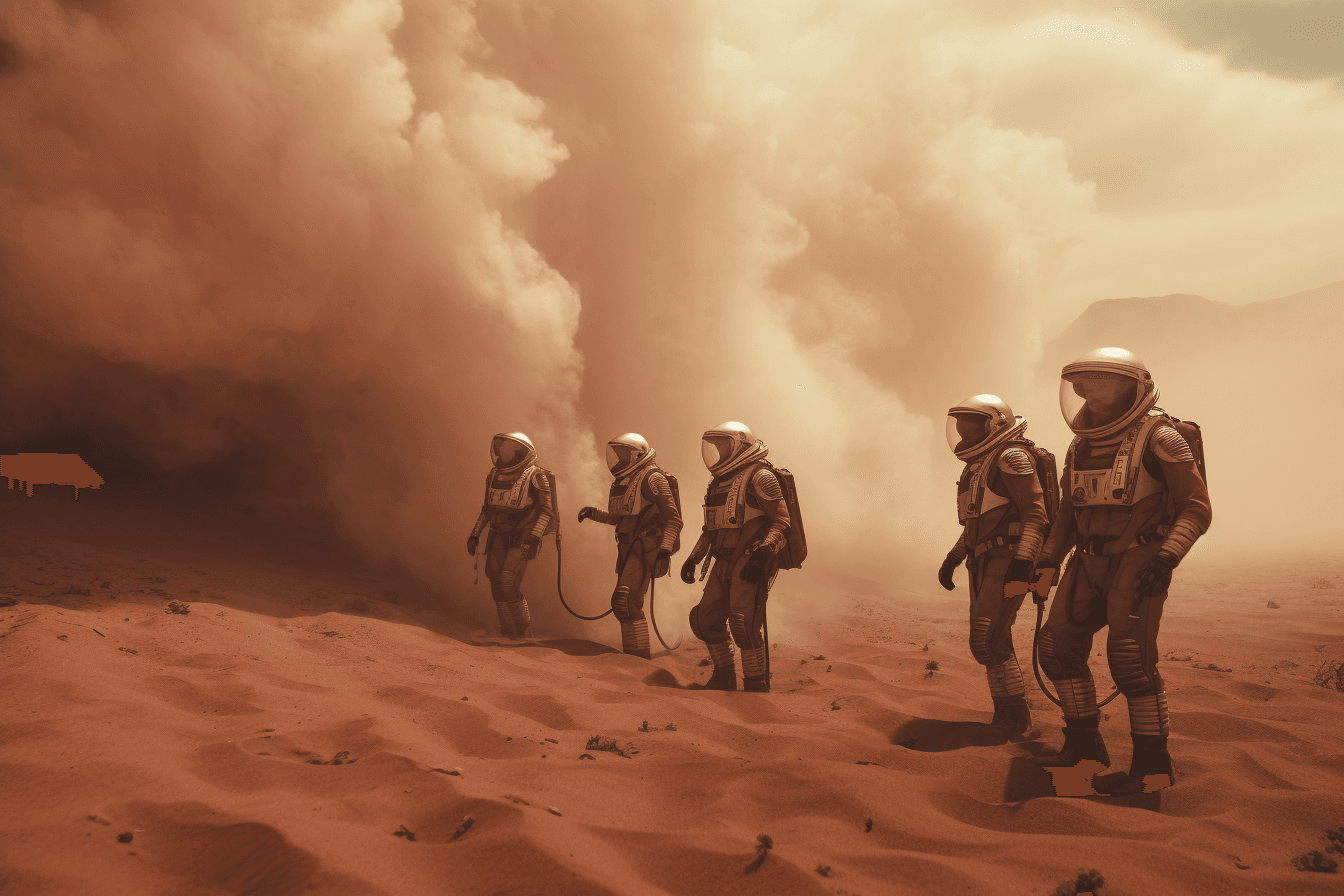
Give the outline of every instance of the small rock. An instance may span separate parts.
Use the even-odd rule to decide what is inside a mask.
[[[416,841],[416,836],[414,832],[411,832],[404,824],[401,825],[399,830],[393,832],[393,835],[399,837],[403,837],[409,841],[414,842]]]
[[[562,816],[562,813],[556,808],[552,806],[547,807],[547,811],[552,814],[556,816]]]
[[[1267,602],[1266,607],[1270,609],[1278,609],[1281,607],[1275,602],[1271,600]]]
[[[594,757],[588,753],[582,753],[579,758],[581,760],[590,760],[595,761],[595,757]]]
[[[471,816],[466,816],[453,834],[451,839],[457,839],[466,833],[474,824],[474,818]]]
[[[117,840],[120,843],[129,843],[133,841],[134,837],[133,832],[125,832],[118,835]]]
[[[865,826],[865,833],[871,832],[873,828],[874,824],[872,817],[866,819]]]

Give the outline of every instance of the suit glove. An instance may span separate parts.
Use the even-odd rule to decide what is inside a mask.
[[[1172,571],[1179,561],[1159,553],[1143,567],[1139,574],[1137,582],[1137,592],[1140,597],[1152,597],[1164,592],[1169,588],[1172,576]]]
[[[939,570],[938,577],[938,581],[946,590],[950,591],[955,589],[955,585],[952,578],[953,571],[960,565],[961,559],[951,552],[949,552]]]
[[[754,584],[761,582],[764,577],[765,567],[774,556],[775,552],[770,546],[762,545],[753,550],[750,558],[741,571],[740,576],[744,581]]]
[[[692,557],[687,559],[683,564],[681,570],[681,577],[683,581],[688,584],[695,584],[695,577],[698,561]]]

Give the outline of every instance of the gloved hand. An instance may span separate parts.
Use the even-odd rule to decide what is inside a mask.
[[[951,552],[949,552],[940,568],[938,575],[938,581],[945,589],[950,591],[955,589],[955,585],[952,578],[953,571],[960,565],[961,559]]]
[[[1022,596],[1030,592],[1030,583],[1033,571],[1033,561],[1023,558],[1013,558],[1009,562],[1004,581],[1003,590],[1003,599],[1007,600]]]
[[[1179,562],[1168,555],[1159,553],[1140,571],[1136,586],[1138,595],[1145,598],[1155,596],[1164,592],[1169,588],[1172,576],[1172,571]]]
[[[670,569],[671,552],[660,549],[655,559],[653,571],[653,577],[656,578],[662,577],[668,574]]]
[[[534,534],[528,534],[524,540],[524,544],[527,550],[527,560],[535,559],[540,550],[541,538]]]
[[[584,506],[578,513],[578,522],[581,523],[585,520],[592,517],[597,512],[597,508],[590,506]]]
[[[479,536],[473,535],[467,539],[467,550],[470,556],[475,556],[479,541]]]
[[[1057,581],[1059,571],[1057,567],[1051,566],[1046,566],[1035,569],[1031,582],[1034,603],[1044,604],[1050,589]]]
[[[693,558],[688,558],[683,564],[681,568],[681,580],[687,584],[695,584],[695,577],[698,561]]]
[[[766,565],[774,556],[774,550],[766,545],[761,545],[753,551],[750,558],[741,570],[740,577],[745,581],[753,584],[758,583],[763,579]]]

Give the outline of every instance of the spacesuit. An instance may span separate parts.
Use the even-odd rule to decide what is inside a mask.
[[[984,666],[995,711],[992,724],[1010,734],[1020,734],[1031,725],[1023,678],[1014,648],[1011,630],[1031,580],[1037,556],[1045,537],[1047,515],[1043,492],[1025,434],[1026,420],[1014,416],[1008,405],[994,394],[975,395],[949,410],[947,428],[949,446],[966,465],[958,483],[958,518],[963,526],[961,536],[939,570],[939,580],[945,589],[953,590],[952,571],[966,558],[970,592],[970,649],[977,662]]]
[[[491,442],[491,456],[494,466],[487,475],[484,503],[467,542],[468,553],[475,556],[482,531],[488,523],[490,531],[486,546],[486,573],[495,603],[502,637],[531,639],[530,611],[520,588],[528,562],[537,555],[542,537],[551,527],[554,515],[550,474],[538,466],[535,447],[525,433],[498,433]]]
[[[616,565],[617,583],[611,599],[612,610],[621,627],[623,653],[647,658],[651,657],[648,623],[644,610],[644,596],[652,580],[668,573],[671,557],[677,550],[683,522],[667,477],[654,462],[655,452],[638,433],[627,433],[607,442],[606,460],[613,477],[607,512],[591,506],[583,507],[577,516],[580,523],[587,519],[614,526],[618,548]]]
[[[707,644],[714,669],[705,689],[737,690],[732,644],[736,642],[742,653],[743,690],[768,693],[767,648],[762,631],[769,588],[778,569],[776,554],[785,546],[791,522],[787,503],[780,482],[766,461],[768,449],[743,423],[729,422],[703,433],[702,456],[713,477],[705,493],[703,532],[681,570],[683,582],[694,584],[697,564],[708,555],[714,559],[700,603],[690,611],[691,632]]]
[[[1065,459],[1060,512],[1037,567],[1055,569],[1072,547],[1076,550],[1055,594],[1039,643],[1039,662],[1057,690],[1064,714],[1064,744],[1058,755],[1037,760],[1045,767],[1075,766],[1085,759],[1111,765],[1099,730],[1095,685],[1087,664],[1095,632],[1108,625],[1106,651],[1112,678],[1127,701],[1134,752],[1129,772],[1097,777],[1092,785],[1100,792],[1119,795],[1156,791],[1175,783],[1167,744],[1169,726],[1166,693],[1158,667],[1157,634],[1172,572],[1212,522],[1209,494],[1190,443],[1176,428],[1177,422],[1156,407],[1159,391],[1140,358],[1122,348],[1101,348],[1063,367],[1060,393],[1061,409],[1075,436]]]

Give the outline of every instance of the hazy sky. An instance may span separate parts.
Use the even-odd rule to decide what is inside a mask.
[[[630,429],[650,437],[694,508],[703,482],[697,435],[727,418],[747,421],[804,480],[817,561],[876,575],[888,556],[939,557],[956,534],[941,416],[953,402],[981,390],[1024,395],[1042,342],[1095,299],[1190,292],[1240,304],[1344,280],[1344,89],[1328,62],[1344,52],[1338,14],[1322,4],[1145,4],[957,2],[483,0],[309,0],[240,2],[0,0],[0,313],[9,324],[108,359],[196,384],[204,373],[284,394],[287,414],[238,403],[229,389],[188,384],[183,415],[140,401],[128,385],[101,409],[155,432],[137,450],[173,466],[228,458],[247,437],[282,454],[311,443],[327,496],[362,543],[458,586],[470,579],[460,544],[479,503],[490,434],[522,428],[562,477],[566,514],[605,495],[600,443]],[[610,539],[589,526],[565,544],[603,569]]]

